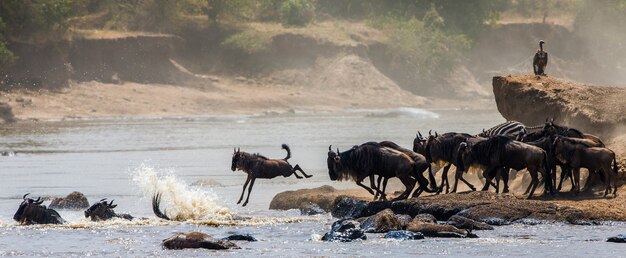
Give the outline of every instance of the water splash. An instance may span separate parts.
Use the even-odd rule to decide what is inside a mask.
[[[165,170],[164,173],[144,163],[131,172],[133,182],[139,186],[146,198],[150,198],[157,193],[162,194],[161,207],[166,209],[168,216],[177,221],[215,219],[218,220],[232,220],[233,214],[226,208],[219,205],[217,195],[205,188],[193,187],[190,186],[176,177],[171,170]]]

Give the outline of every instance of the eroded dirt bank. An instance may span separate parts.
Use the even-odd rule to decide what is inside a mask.
[[[497,76],[493,78],[493,90],[498,110],[507,120],[517,120],[529,125],[536,125],[545,122],[546,118],[554,118],[557,123],[601,136],[605,139],[610,139],[617,135],[626,134],[626,88],[585,85],[563,80],[548,76],[536,77],[530,76]]]

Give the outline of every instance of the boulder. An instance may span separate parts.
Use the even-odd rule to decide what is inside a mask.
[[[410,215],[404,214],[396,214],[396,217],[400,223],[402,229],[405,229],[412,220],[413,219]]]
[[[607,241],[607,242],[620,243],[626,243],[626,234],[619,234],[619,235],[612,237],[610,237]]]
[[[437,224],[437,220],[433,215],[426,213],[416,215],[412,220],[411,223],[431,224]]]
[[[466,230],[463,230],[451,225],[445,225],[425,223],[412,223],[407,227],[407,231],[418,232],[428,237],[435,237],[458,238],[477,238],[477,236],[471,233]]]
[[[354,198],[346,196],[341,196],[335,199],[333,204],[331,213],[333,217],[340,218],[357,218],[362,217],[363,212],[368,204],[368,202],[362,200],[358,200]]]
[[[360,239],[365,241],[367,238],[364,232],[360,227],[359,223],[353,220],[340,220],[335,222],[334,222],[331,228],[331,231],[325,234],[321,240],[328,241],[349,242]]]
[[[393,230],[395,231],[390,231],[385,234],[383,238],[391,238],[399,240],[417,240],[422,239],[425,237],[422,233],[403,230]]]
[[[376,214],[366,218],[361,224],[361,228],[368,233],[385,233],[394,230],[398,230],[402,228],[402,224],[400,221],[391,209],[386,209]]]
[[[240,249],[237,245],[227,240],[216,239],[204,233],[198,232],[190,232],[188,233],[178,233],[162,241],[163,248],[168,249],[176,249],[199,248],[219,250],[229,249],[233,248],[236,249]]]
[[[16,120],[12,110],[12,107],[6,103],[2,102],[0,102],[0,120],[1,120],[6,123],[11,123],[15,121]]]
[[[327,213],[318,205],[313,203],[313,204],[306,205],[305,207],[302,207],[298,210],[300,210],[301,215],[310,215],[308,216],[322,214]]]
[[[270,204],[270,209],[280,210],[301,209],[316,203],[323,211],[330,212],[333,207],[333,204],[338,196],[353,195],[355,191],[338,190],[331,186],[325,185],[320,187],[309,189],[303,189],[292,191],[287,191],[279,193],[273,198]]]
[[[257,239],[252,236],[248,234],[236,234],[226,237],[222,238],[222,240],[235,241],[245,241],[254,242],[258,241]]]
[[[79,192],[75,191],[63,198],[55,198],[50,202],[49,208],[54,209],[85,209],[90,207],[89,203],[87,199],[84,194]]]
[[[448,225],[452,225],[460,229],[479,230],[492,230],[495,229],[491,226],[485,223],[476,221],[462,216],[457,215],[453,215],[447,222]]]

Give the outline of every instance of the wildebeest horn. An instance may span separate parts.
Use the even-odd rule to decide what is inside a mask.
[[[26,196],[27,196],[31,193],[28,193],[23,196],[23,200],[27,199],[26,198]]]
[[[423,137],[420,131],[418,131],[418,134],[421,139]]]
[[[429,130],[428,134],[429,132],[429,136],[432,136],[432,132],[431,134],[432,130]]]
[[[240,152],[240,148],[237,148],[237,153],[239,153]]]
[[[108,205],[110,208],[112,205],[114,200],[112,200]]]
[[[333,145],[329,145],[329,149],[328,147],[329,152],[332,152],[332,148],[331,150],[332,146]]]
[[[233,150],[235,154],[236,152],[236,148],[234,146]]]
[[[33,200],[33,204],[34,204],[38,205],[43,203],[43,200],[41,200],[41,197],[38,197],[38,199],[34,201]]]
[[[341,153],[340,152],[338,148],[337,149],[337,154]]]
[[[101,199],[99,202],[102,202],[108,199],[106,198]]]
[[[435,137],[438,137],[438,134],[435,130]]]

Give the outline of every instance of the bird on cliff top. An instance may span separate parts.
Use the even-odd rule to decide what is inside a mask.
[[[546,75],[544,70],[548,62],[548,53],[543,50],[543,44],[546,43],[542,40],[540,40],[539,43],[540,48],[537,51],[534,56],[533,60],[533,64],[534,74],[537,75]]]

